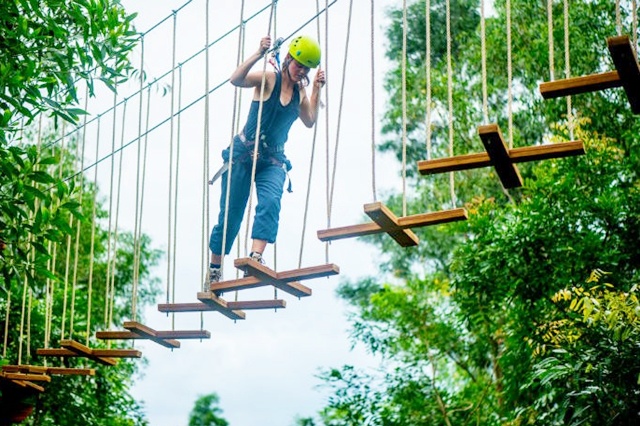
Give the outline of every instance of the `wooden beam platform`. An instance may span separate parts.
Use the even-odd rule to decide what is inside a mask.
[[[105,365],[115,365],[118,361],[114,358],[141,358],[141,352],[134,349],[93,349],[73,340],[63,340],[59,343],[63,348],[45,348],[37,349],[36,354],[41,356],[58,357],[85,357]]]
[[[47,373],[51,375],[68,375],[91,376],[95,376],[95,369],[87,368],[77,368],[55,367],[47,367]]]
[[[317,231],[318,238],[322,241],[330,241],[347,238],[363,236],[385,232],[390,233],[394,233],[398,238],[391,236],[404,247],[417,244],[417,236],[412,232],[409,234],[400,234],[400,232],[414,228],[464,220],[468,218],[466,210],[461,208],[437,212],[419,214],[402,217],[397,217],[385,206],[380,203],[371,203],[364,206],[365,212],[375,221],[367,223],[329,229]],[[409,245],[402,245],[406,243]]]
[[[608,49],[616,70],[589,75],[544,82],[539,85],[540,92],[544,99],[548,99],[598,91],[619,87],[623,86],[634,115],[640,113],[640,69],[635,51],[632,46],[628,35],[608,37],[607,42]]]
[[[487,152],[470,154],[433,160],[418,161],[418,170],[422,175],[426,175],[459,171],[494,166],[504,188],[514,188],[522,185],[522,180],[519,171],[514,164],[526,162],[581,155],[585,154],[584,144],[580,141],[574,141],[559,143],[507,149],[503,137],[497,124],[491,124],[478,127],[478,132]]]
[[[172,331],[155,331],[156,337],[160,339],[206,339],[211,338],[211,333],[206,330],[178,330]],[[101,331],[96,333],[96,337],[100,339],[111,340],[144,339],[148,338],[132,331]]]
[[[40,392],[44,392],[45,388],[41,386],[29,381],[23,380],[11,380],[11,383],[24,388],[29,387]],[[0,378],[4,378],[3,374],[1,372],[0,374]]]
[[[23,364],[19,365],[6,365],[2,366],[2,372],[15,373],[23,373],[42,374],[46,374],[48,368],[43,366],[38,366],[32,365]]]
[[[303,297],[312,295],[312,290],[298,282],[300,280],[306,280],[330,276],[339,274],[339,267],[334,264],[327,264],[279,272],[276,272],[265,266],[248,258],[235,259],[234,265],[238,268],[246,271],[253,276],[240,279],[220,282],[211,285],[211,290],[215,293],[220,293],[228,291],[241,290],[270,285],[297,297]]]
[[[230,308],[225,300],[217,296],[212,292],[199,292],[197,295],[198,300],[210,307],[212,311],[217,311],[231,319],[238,320],[245,319],[245,312],[238,310],[234,310]]]
[[[226,302],[228,308],[232,310],[248,310],[271,309],[277,309],[286,308],[286,301],[282,299],[269,299],[265,300],[245,301],[234,301]],[[171,312],[200,312],[213,311],[218,310],[204,303],[193,302],[190,303],[158,304],[158,311],[167,313]]]
[[[16,372],[2,372],[0,375],[6,379],[14,381],[18,381],[41,382],[50,382],[51,380],[50,376],[43,374],[30,373]]]
[[[143,339],[150,340],[163,346],[171,349],[180,347],[180,342],[171,338],[160,336],[157,331],[138,322],[132,321],[124,322],[124,327],[128,331],[100,331],[96,333],[96,338],[101,339],[115,340],[118,339]]]

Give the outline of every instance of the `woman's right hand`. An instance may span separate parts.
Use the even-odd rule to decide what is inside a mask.
[[[267,53],[269,49],[271,46],[271,38],[270,36],[266,36],[261,39],[258,53],[262,56]]]

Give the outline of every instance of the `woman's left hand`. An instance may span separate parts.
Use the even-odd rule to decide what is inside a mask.
[[[322,88],[325,85],[326,81],[325,71],[321,69],[319,69],[316,74],[314,80],[314,86],[318,88]]]

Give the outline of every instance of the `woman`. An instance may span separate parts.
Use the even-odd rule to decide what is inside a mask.
[[[306,87],[309,83],[308,72],[319,65],[321,53],[318,43],[310,37],[300,35],[292,41],[280,70],[264,74],[264,88],[262,88],[263,72],[250,72],[251,68],[267,53],[271,45],[271,38],[267,36],[261,39],[259,49],[235,70],[230,79],[231,83],[238,87],[254,87],[254,94],[247,121],[242,132],[233,138],[233,156],[229,206],[226,205],[228,170],[222,175],[222,190],[218,220],[212,231],[209,244],[211,255],[208,281],[204,283],[204,291],[210,291],[210,284],[221,281],[222,246],[225,212],[228,208],[226,232],[225,255],[229,253],[240,228],[250,191],[254,147],[261,90],[263,94],[258,153],[255,178],[257,202],[251,236],[252,242],[250,257],[263,264],[262,254],[268,242],[274,243],[277,235],[281,200],[286,174],[290,166],[284,154],[284,147],[290,127],[299,118],[310,129],[315,123],[318,115],[319,93],[325,82],[325,73],[320,68],[315,76],[310,97],[307,96]],[[227,147],[222,154],[224,161],[228,163],[231,150]]]

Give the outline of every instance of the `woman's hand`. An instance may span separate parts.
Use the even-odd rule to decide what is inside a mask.
[[[319,68],[314,78],[314,87],[321,88],[325,85],[326,81],[325,71]]]
[[[266,36],[261,39],[259,48],[258,52],[260,56],[262,56],[267,53],[269,49],[271,46],[271,38],[270,36]]]

